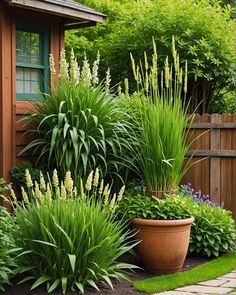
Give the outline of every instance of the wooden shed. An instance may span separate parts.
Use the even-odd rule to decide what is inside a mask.
[[[50,86],[50,76],[48,60],[50,51],[53,55],[55,60],[55,65],[58,66],[60,52],[64,45],[64,31],[70,29],[76,29],[91,26],[104,21],[105,17],[104,15],[72,0],[1,0],[0,3],[0,177],[4,177],[8,182],[10,179],[10,170],[12,166],[16,165],[19,160],[17,156],[21,147],[24,143],[21,135],[22,131],[17,122],[22,115],[33,105],[28,101],[37,99],[39,91],[47,91]]]

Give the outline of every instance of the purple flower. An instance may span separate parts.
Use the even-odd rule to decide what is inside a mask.
[[[189,196],[193,197],[194,202],[203,203],[201,204],[206,203],[213,208],[214,208],[220,205],[218,203],[215,203],[210,200],[210,195],[208,194],[202,194],[201,190],[195,191],[193,188],[191,183],[187,183],[189,184],[181,185],[179,191],[182,196],[189,197]],[[221,208],[225,207],[224,206],[224,202],[223,202],[220,204]]]

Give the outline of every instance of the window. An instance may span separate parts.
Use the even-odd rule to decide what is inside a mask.
[[[49,82],[49,67],[48,63],[49,53],[49,38],[48,29],[46,28],[29,25],[17,24],[16,29],[16,99],[19,100],[37,99],[41,92],[46,92],[48,88]]]

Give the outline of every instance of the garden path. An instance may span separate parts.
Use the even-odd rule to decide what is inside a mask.
[[[152,294],[155,295],[200,295],[207,294],[212,295],[225,294],[236,295],[236,270],[231,272],[214,280],[210,280],[198,283],[194,285],[187,286],[175,289],[175,290],[168,291]]]

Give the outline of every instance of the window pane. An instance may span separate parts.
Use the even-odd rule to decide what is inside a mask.
[[[31,64],[41,64],[40,49],[40,43],[41,35],[38,33],[25,32],[21,31],[17,30],[19,31],[16,31],[16,62],[20,63]]]
[[[41,84],[42,70],[23,68],[17,67],[16,70],[16,92],[19,93],[37,94],[40,92],[41,88],[40,86]]]

